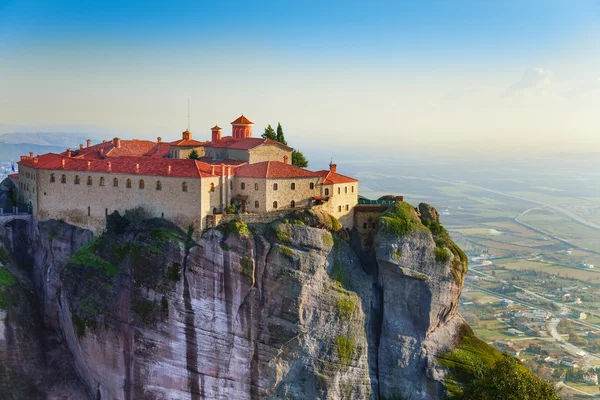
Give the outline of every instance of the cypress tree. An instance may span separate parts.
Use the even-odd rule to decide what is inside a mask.
[[[265,128],[263,135],[262,133],[262,138],[274,140],[278,140],[277,137],[277,135],[275,131],[270,124]]]
[[[276,140],[281,143],[285,145],[287,145],[287,143],[285,140],[283,130],[280,123],[278,123],[276,136]]]
[[[199,153],[195,150],[197,149],[192,149],[188,156],[188,159],[191,159],[196,160],[200,158]]]

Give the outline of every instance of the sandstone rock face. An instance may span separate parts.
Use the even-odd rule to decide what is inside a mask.
[[[90,233],[56,221],[38,224],[32,247],[30,276],[40,317],[31,337],[23,340],[30,344],[55,334],[78,377],[69,376],[69,384],[61,389],[66,398],[113,399],[385,399],[441,399],[445,371],[436,363],[436,354],[451,347],[462,322],[457,310],[462,283],[452,271],[454,258],[436,262],[436,241],[423,225],[404,235],[395,235],[381,231],[376,238],[376,253],[367,257],[340,237],[324,229],[292,221],[234,229],[208,230],[195,243],[167,222],[155,222],[121,229],[94,242]],[[36,393],[49,394],[48,385],[33,385]],[[375,267],[361,264],[360,258],[377,260]],[[6,332],[12,322],[6,320],[0,333]],[[76,387],[81,397],[72,397]]]

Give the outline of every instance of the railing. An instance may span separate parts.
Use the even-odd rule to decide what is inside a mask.
[[[393,200],[389,199],[383,200],[372,200],[363,198],[359,198],[358,203],[360,205],[390,205],[395,203],[399,200]]]

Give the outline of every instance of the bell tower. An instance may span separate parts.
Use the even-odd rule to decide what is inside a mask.
[[[254,123],[247,118],[243,114],[241,116],[231,123],[232,127],[232,135],[233,139],[237,141],[252,137],[252,127]]]

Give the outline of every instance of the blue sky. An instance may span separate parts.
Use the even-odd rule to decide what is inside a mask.
[[[558,146],[567,136],[573,151],[598,145],[600,94],[600,3],[596,1],[259,1],[7,1],[0,0],[0,125],[6,130],[18,126],[49,127],[82,126],[134,136],[175,138],[186,125],[188,97],[192,105],[192,130],[198,138],[209,135],[209,127],[216,123],[226,125],[243,111],[261,127],[281,121],[297,143],[307,146],[319,140],[326,144],[339,143],[341,134],[348,145],[364,144],[364,137],[376,131],[380,140],[415,148],[437,144],[441,147],[494,145],[505,149],[507,137],[521,140],[524,148]],[[374,149],[382,144],[369,142]]]

